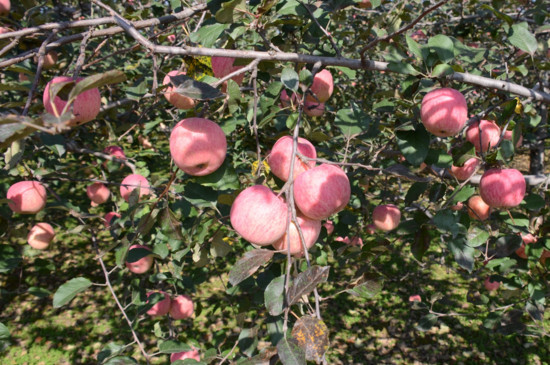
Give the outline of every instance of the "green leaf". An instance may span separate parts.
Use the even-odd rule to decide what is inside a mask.
[[[2,323],[0,323],[0,340],[4,340],[9,338],[10,336],[10,332],[8,328]]]
[[[169,341],[164,341],[159,344],[159,352],[162,353],[176,353],[181,352],[188,351],[192,350],[192,347],[184,343],[176,341],[168,340]]]
[[[187,97],[197,100],[210,100],[224,97],[224,94],[219,90],[213,87],[208,84],[203,82],[197,81],[185,75],[179,75],[175,76],[169,76],[171,84],[175,87],[174,92]]]
[[[533,34],[528,29],[525,24],[513,24],[508,35],[508,41],[514,46],[520,49],[533,55],[536,51],[538,46],[537,40]]]
[[[27,293],[28,293],[35,296],[39,298],[44,298],[49,296],[50,294],[51,296],[51,291],[45,288],[35,287],[33,286],[28,288]]]
[[[217,190],[237,190],[240,186],[240,182],[237,174],[234,168],[231,163],[226,159],[223,164],[217,170],[210,174],[204,176],[196,177],[195,181],[201,185],[211,187]]]
[[[508,235],[499,237],[495,242],[495,247],[489,250],[489,255],[497,257],[497,258],[510,256],[513,253],[520,248],[523,242],[521,236],[516,234],[511,234],[513,235]]]
[[[426,158],[428,154],[430,141],[430,135],[423,127],[419,126],[417,130],[413,131],[402,131],[396,132],[397,142],[399,148],[408,162],[418,167]]]
[[[90,280],[83,277],[79,277],[70,280],[59,287],[54,295],[53,300],[53,308],[59,308],[70,302],[77,294],[84,291],[89,288],[93,284]]]
[[[4,244],[0,244],[0,273],[6,273],[14,269],[19,266],[19,265],[22,260],[20,253],[14,247]]]
[[[111,70],[104,73],[93,75],[85,78],[78,82],[70,92],[68,96],[67,100],[72,101],[80,94],[88,90],[101,87],[107,85],[118,83],[126,81],[126,75],[122,71],[116,70]]]
[[[191,34],[189,39],[193,42],[201,44],[204,48],[211,48],[216,42],[220,37],[220,36],[229,26],[226,24],[215,23],[217,24],[203,25],[198,31]]]
[[[315,289],[319,283],[324,282],[327,280],[330,268],[329,266],[313,266],[301,273],[293,280],[288,290],[288,305],[292,305],[296,303],[303,295],[307,295]]]
[[[453,163],[455,166],[462,167],[468,160],[472,158],[476,158],[475,146],[470,142],[466,142],[460,146],[452,148],[452,152]]]
[[[283,338],[277,343],[277,349],[280,360],[283,365],[306,365],[306,358],[305,351],[298,344],[296,340],[291,337]]]
[[[139,363],[134,359],[135,358],[124,356],[118,356],[116,357],[111,359],[104,363],[103,365],[134,365]]]
[[[461,188],[459,192],[457,192],[453,199],[453,204],[457,203],[458,202],[463,202],[467,200],[473,195],[475,194],[476,190],[476,188],[472,186],[466,185]]]
[[[173,211],[167,206],[164,210],[163,208],[160,218],[160,222],[163,233],[168,237],[175,240],[184,241],[184,238],[182,232],[182,224]]]
[[[448,247],[453,254],[456,262],[460,266],[469,272],[473,271],[474,261],[474,257],[475,249],[465,244],[462,240],[458,239],[450,239],[447,243]]]
[[[427,314],[422,317],[421,318],[416,326],[417,329],[424,332],[429,330],[436,324],[438,319],[436,315],[430,313],[428,314]]]
[[[535,194],[530,194],[526,196],[525,196],[524,200],[521,205],[526,208],[532,211],[538,211],[543,208],[545,207],[546,203],[544,199],[544,198],[539,195]]]
[[[229,282],[234,286],[238,285],[238,284],[246,279],[256,272],[260,266],[264,264],[272,258],[274,251],[263,249],[255,249],[245,253],[244,256],[237,261],[231,270],[229,274]]]
[[[486,231],[481,228],[476,226],[469,230],[468,234],[467,235],[467,244],[471,247],[478,247],[482,245],[487,244],[486,243],[490,236],[490,233]]]
[[[431,76],[436,78],[453,74],[454,72],[453,68],[448,64],[446,63],[442,63],[444,64],[440,64],[436,65],[432,71]]]
[[[222,2],[220,10],[216,12],[215,18],[218,22],[223,23],[234,23],[244,19],[248,11],[246,4],[246,0],[232,0],[234,1]]]
[[[422,49],[422,46],[413,39],[408,35],[406,35],[406,41],[409,51],[415,55],[419,60],[423,60],[424,58],[424,53]]]
[[[281,81],[284,85],[285,87],[294,91],[298,91],[299,81],[299,76],[293,68],[287,67],[282,70],[281,75]]]
[[[377,296],[382,290],[384,285],[384,280],[380,277],[364,277],[356,286],[351,289],[345,290],[355,296],[360,297],[364,299],[371,299]]]
[[[151,250],[140,247],[139,247],[134,248],[130,249],[132,250],[128,250],[128,254],[125,262],[132,263],[139,261],[139,260],[152,254]]]
[[[428,186],[429,186],[427,182],[415,182],[409,188],[405,197],[405,205],[409,205],[413,202],[419,199],[422,194],[427,190]]]
[[[424,255],[430,247],[431,239],[430,230],[425,224],[415,233],[415,237],[411,247],[411,251],[413,255],[418,261],[422,261]]]
[[[213,237],[210,249],[210,253],[212,257],[218,257],[222,258],[228,255],[233,250],[231,246],[226,242],[223,240],[224,236],[224,234],[222,231],[218,231],[214,237]]]
[[[125,347],[125,346],[117,344],[113,342],[110,342],[98,353],[97,358],[98,362],[101,364],[107,359],[118,355],[122,353]]]
[[[402,74],[411,75],[415,76],[420,74],[420,72],[418,71],[410,64],[402,62],[398,62],[392,61],[393,62],[389,62],[387,68],[391,71]]]
[[[266,308],[272,316],[277,316],[283,312],[284,295],[284,291],[285,275],[283,275],[273,279],[267,286],[264,293],[264,300]]]
[[[338,127],[347,138],[351,138],[364,132],[368,131],[370,125],[371,119],[354,101],[350,101],[350,108],[340,109],[338,111],[334,123],[334,125]]]
[[[454,44],[451,38],[447,36],[441,34],[433,37],[429,38],[428,42],[428,46],[438,55],[439,60],[446,63],[454,59]]]

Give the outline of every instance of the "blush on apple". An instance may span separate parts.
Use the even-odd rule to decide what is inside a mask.
[[[493,168],[488,170],[482,175],[479,186],[480,195],[487,204],[492,207],[505,208],[515,207],[520,204],[524,197],[526,192],[526,182],[521,172],[515,169],[507,169]]]
[[[476,158],[470,158],[465,162],[463,166],[459,166],[451,165],[451,173],[457,180],[462,181],[466,180],[472,176],[476,169],[479,164],[479,160]]]
[[[490,148],[494,148],[499,141],[501,131],[494,121],[484,120],[479,121],[471,124],[466,131],[466,139],[474,145],[477,152],[483,151],[483,153],[487,152]],[[480,129],[481,131],[481,139],[480,136]]]
[[[491,207],[485,203],[483,199],[479,195],[475,195],[469,198],[467,205],[468,207],[468,215],[473,219],[480,220],[484,221],[484,220],[488,219],[491,213]]]
[[[88,198],[92,201],[92,206],[97,206],[97,205],[105,203],[108,199],[110,195],[110,190],[104,184],[99,182],[95,182],[87,187],[87,194]]]
[[[227,151],[227,143],[225,134],[219,125],[208,119],[194,117],[190,118],[184,119],[177,124],[172,131],[170,137],[170,151],[172,158],[177,166],[186,173],[190,175],[197,176],[207,175],[215,171],[221,166],[225,159]]]
[[[451,88],[440,88],[429,92],[423,98],[421,106],[421,120],[427,130],[436,136],[443,137],[455,136],[462,130],[468,118],[467,104],[463,94],[456,90]]]
[[[157,302],[146,312],[148,315],[154,317],[167,315],[166,314],[170,311],[171,307],[171,301],[170,297],[167,293],[160,291],[158,292],[149,292],[146,294],[148,298],[149,297],[154,294],[158,293],[164,296],[164,299],[161,300]]]
[[[42,210],[45,206],[47,197],[45,188],[39,181],[20,181],[10,186],[7,192],[6,198],[12,200],[7,204],[13,212],[23,214],[34,214]]]
[[[372,217],[374,225],[379,229],[383,231],[390,231],[394,229],[399,225],[401,218],[401,213],[398,207],[392,204],[385,205],[379,205],[373,210]]]
[[[138,274],[142,274],[148,271],[152,267],[154,260],[154,256],[148,255],[134,262],[126,262],[125,264],[128,269],[133,273]],[[133,249],[140,248],[145,249],[150,251],[149,247],[142,245],[133,245],[129,247],[128,253]]]
[[[315,74],[310,90],[314,95],[308,94],[305,100],[316,103],[321,103],[324,112],[324,103],[329,99],[333,92],[334,86],[333,78],[331,73],[328,69],[324,69]]]
[[[131,174],[126,177],[122,182],[120,188],[120,193],[124,200],[128,202],[131,194],[135,189],[139,188],[139,197],[149,195],[153,192],[148,181],[144,176],[137,174]]]
[[[55,232],[53,227],[50,224],[41,222],[34,225],[29,232],[27,239],[28,244],[35,249],[39,250],[43,250],[47,248],[55,236]]]
[[[287,181],[289,177],[292,151],[293,139],[291,136],[283,136],[275,143],[267,159],[269,165],[272,173],[283,181]],[[306,139],[299,137],[297,143],[297,152],[298,152],[307,157],[315,159],[317,156],[315,147]],[[294,178],[305,171],[315,166],[315,161],[311,160],[306,163],[296,156],[294,166]]]
[[[236,232],[246,240],[254,244],[262,246],[269,245],[281,238],[286,231],[287,217],[287,207],[283,200],[275,195],[271,189],[262,185],[256,185],[247,188],[240,193],[235,200],[232,205],[230,213],[230,220],[232,225]]]
[[[163,85],[170,85],[164,90],[164,95],[168,102],[177,108],[183,110],[192,109],[195,105],[195,100],[191,98],[177,93],[176,91],[176,87],[172,85],[170,77],[174,77],[180,75],[185,75],[185,72],[181,72],[177,70],[173,70],[166,75],[163,80]]]
[[[0,16],[5,16],[9,14],[11,8],[11,4],[10,0],[0,0]]]
[[[351,194],[351,187],[348,177],[342,169],[334,165],[326,164],[321,164],[302,173],[295,179],[294,186],[294,197],[295,203],[299,210],[306,216],[315,220],[322,220],[342,210],[348,204]]]
[[[189,351],[180,352],[171,354],[170,359],[171,363],[172,363],[178,360],[193,359],[197,361],[198,362],[200,361],[200,357],[199,352],[197,349],[193,349]]]
[[[194,312],[194,305],[192,300],[189,296],[185,295],[180,295],[173,299],[171,304],[170,313],[171,317],[177,320],[184,319],[188,318],[192,316]]]
[[[118,146],[112,145],[113,146],[109,146],[104,149],[103,152],[113,157],[124,160],[126,159],[126,156],[122,148]]]
[[[120,218],[121,216],[119,213],[115,212],[109,212],[104,216],[105,224],[106,228],[110,228],[111,223],[114,218]]]
[[[292,221],[289,230],[289,237],[285,233],[280,239],[273,243],[273,247],[278,251],[283,251],[283,253],[287,253],[289,245],[288,242],[290,239],[290,254],[296,257],[304,257],[304,250],[296,224]],[[320,233],[321,227],[321,222],[317,220],[313,220],[297,214],[297,222],[302,231],[307,249],[311,248],[315,243]]]

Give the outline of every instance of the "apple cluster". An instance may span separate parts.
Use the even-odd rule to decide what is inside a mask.
[[[303,109],[304,113],[309,116],[320,116],[324,113],[325,107],[325,102],[329,99],[333,92],[334,88],[334,84],[332,75],[330,71],[326,69],[324,69],[315,74],[312,85],[310,87],[307,93]],[[302,100],[300,95],[294,92],[290,98],[286,90],[283,90],[280,95],[281,107],[293,107],[299,103]],[[303,89],[307,90],[307,86],[302,85]]]
[[[191,298],[186,295],[179,295],[172,299],[168,293],[161,291],[159,292],[151,291],[146,294],[148,298],[152,295],[157,293],[163,295],[165,298],[157,302],[145,313],[152,317],[160,317],[169,314],[173,319],[178,320],[190,318],[194,312],[194,304]]]

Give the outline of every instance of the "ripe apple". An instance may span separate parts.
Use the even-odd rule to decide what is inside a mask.
[[[463,209],[464,205],[462,202],[458,202],[454,205],[450,206],[450,209],[455,211],[459,211]]]
[[[376,225],[372,224],[368,224],[366,227],[366,232],[371,235],[376,233],[376,229],[377,229]]]
[[[292,93],[292,97],[289,97],[287,91],[283,90],[280,95],[281,107],[285,108],[286,107],[290,107],[294,105],[294,106],[298,104],[298,95],[294,92]]]
[[[468,207],[468,214],[472,219],[481,220],[483,221],[489,218],[492,210],[490,206],[486,204],[484,200],[479,195],[475,195],[469,198],[467,205]]]
[[[170,77],[181,75],[185,75],[185,72],[181,72],[177,70],[173,70],[166,75],[163,80],[163,85],[171,85],[164,90],[164,95],[168,102],[177,108],[183,110],[192,109],[195,105],[195,100],[186,96],[176,93],[176,87],[172,86]]]
[[[119,213],[115,212],[109,212],[104,216],[105,224],[106,228],[110,228],[111,223],[114,217],[119,218],[122,216]]]
[[[110,190],[104,184],[99,182],[95,182],[87,187],[87,195],[92,202],[92,206],[97,206],[97,205],[105,203],[108,199],[110,195]]]
[[[331,235],[334,231],[335,227],[333,222],[331,220],[327,220],[323,225],[325,228],[327,232],[327,235]]]
[[[297,215],[298,224],[302,231],[307,249],[311,248],[315,243],[321,231],[321,221],[310,219],[301,215]],[[300,239],[297,227],[295,222],[291,222],[289,229],[290,249],[290,254],[296,257],[304,257],[304,252],[303,245]],[[283,251],[283,253],[287,253],[289,245],[288,244],[288,238],[285,231],[285,234],[280,239],[273,243],[273,247],[278,251]]]
[[[304,105],[304,109],[303,109],[305,114],[312,117],[322,116],[325,110],[325,105],[324,103],[320,103],[316,101],[306,101]]]
[[[421,120],[427,130],[436,136],[443,137],[455,136],[462,130],[468,118],[467,104],[463,94],[456,90],[451,88],[440,88],[429,92],[424,97],[421,104]]]
[[[170,357],[170,359],[171,363],[172,363],[178,360],[193,359],[199,362],[200,361],[200,357],[199,353],[197,349],[193,349],[193,350],[176,353],[172,353]]]
[[[324,69],[315,74],[310,90],[314,95],[309,94],[306,96],[306,100],[316,104],[322,103],[323,109],[324,111],[324,103],[329,99],[333,92],[334,86],[333,78],[331,73],[328,69]]]
[[[7,204],[13,212],[23,214],[35,214],[45,207],[47,198],[45,189],[41,183],[37,181],[21,181],[12,185],[11,185],[7,192],[7,199],[12,200]]]
[[[194,305],[192,300],[189,296],[185,295],[180,295],[172,300],[170,309],[170,313],[171,317],[177,320],[181,319],[185,319],[191,317],[194,312]]]
[[[421,302],[422,300],[421,301],[421,296],[419,295],[413,295],[409,296],[409,302]]]
[[[289,177],[292,151],[293,139],[291,136],[283,136],[277,140],[267,158],[267,161],[273,174],[282,180],[287,181]],[[315,159],[317,156],[315,147],[307,139],[299,137],[297,144],[297,152],[298,152],[307,157]],[[305,171],[315,166],[315,161],[311,160],[306,163],[296,156],[294,166],[294,178]]]
[[[295,179],[294,186],[294,198],[297,208],[306,216],[315,220],[323,220],[340,211],[348,204],[351,194],[351,189],[349,179],[343,170],[335,165],[325,164],[321,164],[302,173]]]
[[[228,57],[211,57],[212,70],[215,77],[220,79],[239,69],[243,68],[245,66],[233,66],[235,59]],[[244,73],[243,73],[233,77],[232,78],[237,84],[241,85],[243,81],[244,77]]]
[[[171,132],[170,141],[170,150],[172,158],[177,166],[186,173],[190,175],[197,176],[207,175],[215,171],[221,166],[225,159],[227,151],[227,143],[225,134],[219,125],[208,119],[194,117],[184,119],[177,124]]]
[[[72,124],[86,123],[96,118],[101,107],[101,98],[98,88],[93,88],[95,89],[88,90],[78,95],[73,103],[72,109],[73,117],[71,120]],[[49,91],[52,84],[72,81],[78,83],[83,79],[78,77],[75,81],[73,78],[65,76],[58,76],[51,80],[46,86],[43,96],[43,103],[47,113],[57,116],[60,116],[68,101],[62,99],[58,93],[55,98],[52,105]]]
[[[494,148],[497,144],[500,138],[501,131],[494,121],[485,120],[481,120],[481,122],[476,122],[471,124],[466,131],[466,139],[474,145],[477,152],[481,151],[482,149],[483,153],[487,152],[489,148]],[[481,145],[480,142],[480,136],[479,132],[481,128]]]
[[[538,240],[535,236],[530,233],[526,234],[521,234],[522,240],[523,242],[520,248],[519,248],[515,251],[518,256],[524,259],[527,259],[527,256],[525,252],[525,248],[527,244],[535,243]]]
[[[27,239],[28,244],[33,248],[38,250],[42,250],[46,249],[55,236],[55,232],[53,228],[50,224],[46,223],[38,223],[33,226],[29,232]]]
[[[283,200],[275,195],[271,189],[262,185],[256,185],[247,188],[240,193],[232,204],[230,215],[231,224],[238,234],[251,243],[262,246],[269,245],[281,238],[286,231],[287,219],[287,207]]]
[[[0,16],[7,16],[9,13],[11,8],[11,4],[10,0],[0,0]]]
[[[503,136],[504,141],[505,140],[508,140],[513,142],[513,131],[511,130],[506,130]],[[518,140],[515,146],[515,148],[520,148],[523,142],[523,136],[520,135]]]
[[[484,282],[484,284],[485,288],[489,291],[494,291],[498,289],[500,285],[500,282],[498,281],[494,281],[494,282],[490,280],[490,277],[487,277]]]
[[[171,43],[174,43],[176,39],[176,38],[175,34],[171,34],[167,36],[167,40]]]
[[[479,160],[476,158],[471,158],[466,161],[462,167],[452,165],[451,169],[451,173],[457,180],[462,181],[466,180],[472,176],[476,169],[479,164]]]
[[[357,236],[355,236],[351,239],[347,236],[345,237],[337,237],[335,240],[335,241],[340,242],[342,242],[350,246],[357,246],[362,247],[363,245],[363,241],[361,237]]]
[[[526,192],[526,182],[521,172],[515,169],[507,169],[493,168],[486,171],[481,177],[479,187],[480,194],[486,204],[492,207],[496,207],[507,208],[514,207],[520,204],[524,197]]]
[[[422,30],[417,30],[411,34],[411,38],[416,41],[418,41],[422,39],[426,39],[427,37],[424,31]]]
[[[152,194],[152,189],[150,189],[150,185],[147,179],[141,175],[137,174],[132,174],[124,178],[121,184],[120,189],[120,193],[124,200],[128,202],[130,195],[135,189],[139,187],[139,197]]]
[[[56,51],[52,50],[47,53],[44,57],[43,62],[43,69],[47,70],[53,68],[57,63],[58,59],[58,55]],[[38,62],[38,58],[36,55],[34,58],[34,62]]]
[[[386,205],[380,205],[375,208],[372,213],[372,217],[374,225],[379,229],[383,231],[390,231],[394,229],[399,225],[401,218],[401,213],[398,207],[392,204],[388,204]]]
[[[156,293],[159,293],[164,295],[164,299],[161,300],[154,304],[146,313],[151,316],[153,317],[166,315],[171,309],[171,301],[170,296],[166,293],[161,291],[157,292],[151,292],[153,291],[146,293],[147,297],[148,297]]]
[[[154,257],[149,255],[142,258],[137,261],[131,263],[127,262],[125,263],[127,268],[133,273],[138,274],[142,274],[148,271],[153,265]],[[141,248],[146,249],[150,251],[149,247],[142,245],[136,245],[138,244],[130,246],[128,253],[133,249],[137,248]]]
[[[113,145],[107,147],[102,151],[107,154],[108,154],[113,157],[124,160],[126,159],[126,156],[122,148],[118,146]]]

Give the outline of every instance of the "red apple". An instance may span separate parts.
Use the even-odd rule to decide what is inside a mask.
[[[466,180],[472,176],[476,169],[479,164],[479,160],[476,158],[470,158],[465,162],[463,166],[459,167],[454,165],[452,165],[451,169],[451,173],[457,180],[462,181]]]
[[[351,194],[351,189],[349,180],[346,174],[341,168],[334,165],[326,164],[321,164],[302,173],[295,179],[294,186],[294,198],[297,208],[306,216],[315,220],[322,220],[342,210],[348,204]]]
[[[12,200],[7,204],[13,212],[23,214],[35,214],[45,207],[47,198],[45,189],[41,183],[37,181],[21,181],[12,185],[11,185],[7,192],[7,199]]]
[[[421,301],[421,296],[419,295],[411,295],[409,298],[409,302],[421,302],[422,300]]]
[[[180,72],[176,70],[172,70],[166,75],[163,80],[163,85],[170,85],[164,90],[164,95],[168,102],[177,108],[183,110],[192,109],[195,105],[195,100],[186,96],[176,93],[176,87],[172,86],[170,77],[181,75],[185,75],[185,72]]]
[[[522,246],[515,251],[518,256],[524,259],[527,259],[527,256],[525,252],[525,248],[527,244],[535,243],[538,240],[535,236],[530,233],[526,234],[521,234],[522,240],[523,241]]]
[[[152,194],[153,190],[150,189],[150,185],[147,179],[141,175],[137,174],[131,174],[126,177],[122,182],[120,188],[120,193],[124,200],[128,202],[131,193],[137,188],[139,188],[139,197],[140,197]]]
[[[153,265],[154,257],[149,255],[142,258],[137,261],[131,263],[127,262],[125,263],[127,268],[133,273],[138,274],[142,274],[148,271]],[[141,248],[146,249],[150,251],[149,247],[142,245],[131,245],[128,251],[129,253],[133,249],[137,248]]]
[[[174,128],[171,133],[170,140],[170,150],[172,158],[177,166],[186,173],[190,175],[197,176],[207,175],[215,171],[221,166],[225,159],[227,151],[227,143],[225,134],[219,125],[210,120],[202,118],[188,118],[179,122]]]
[[[494,121],[482,120],[480,122],[476,122],[470,125],[466,131],[466,139],[474,145],[477,152],[481,150],[485,153],[490,148],[494,148],[497,144],[500,138],[501,131]],[[481,142],[480,139],[480,128],[481,130]]]
[[[463,94],[456,90],[451,88],[441,88],[429,92],[423,98],[421,106],[421,120],[427,130],[436,136],[443,137],[455,136],[462,130],[468,118],[467,104]]]
[[[211,57],[212,70],[215,77],[220,79],[239,69],[243,68],[245,66],[233,66],[235,59],[228,57]],[[243,81],[244,77],[244,73],[243,73],[233,77],[232,78],[237,84],[241,85]]]
[[[294,105],[294,106],[298,104],[298,97],[296,93],[294,92],[292,93],[292,97],[289,97],[287,91],[283,90],[280,95],[281,106],[284,108],[286,107],[290,107]]]
[[[305,114],[312,117],[317,117],[323,115],[323,114],[325,110],[325,104],[314,101],[306,101],[304,105],[304,109],[303,109]]]
[[[118,146],[113,145],[105,148],[103,152],[112,156],[113,157],[124,160],[126,159],[126,156],[122,148]]]
[[[376,233],[376,229],[377,229],[376,225],[372,224],[368,224],[366,227],[366,231],[367,233],[372,235]]]
[[[267,158],[267,161],[273,174],[282,180],[287,181],[289,176],[293,142],[293,138],[290,136],[283,136],[277,140]],[[306,139],[299,137],[296,151],[307,157],[315,159],[317,156],[315,147]],[[315,161],[311,160],[306,163],[296,156],[294,167],[294,178],[305,171],[315,166]]]
[[[283,200],[275,195],[271,189],[262,185],[256,185],[247,188],[240,193],[235,200],[232,205],[230,213],[230,220],[232,225],[236,232],[246,240],[254,244],[262,246],[269,245],[281,238],[286,231],[287,219],[287,207]]]
[[[424,31],[422,30],[417,30],[411,34],[411,38],[416,41],[418,41],[422,39],[426,39],[427,37]]]
[[[511,130],[506,130],[503,136],[503,139],[508,140],[513,142],[513,131]],[[515,146],[515,148],[520,148],[523,142],[523,136],[520,135],[520,136]]]
[[[334,231],[335,227],[332,221],[331,220],[327,220],[323,225],[325,228],[327,232],[327,235],[331,235]]]
[[[95,89],[88,90],[78,95],[74,101],[72,107],[73,118],[70,120],[74,124],[79,124],[88,122],[96,118],[101,108],[101,98],[98,88],[93,88]],[[46,86],[43,96],[43,103],[47,113],[57,116],[60,116],[68,101],[62,99],[58,94],[55,98],[52,105],[50,98],[50,85],[65,82],[80,82],[82,78],[75,79],[65,76],[58,76],[51,80]]]
[[[119,213],[115,212],[109,212],[104,216],[105,224],[106,228],[110,228],[111,222],[115,217],[118,218],[122,217],[121,216]]]
[[[200,357],[199,353],[197,349],[193,349],[193,350],[176,353],[172,353],[170,357],[170,359],[171,363],[172,363],[178,360],[193,359],[199,362],[200,361]]]
[[[468,212],[469,216],[473,219],[482,220],[482,221],[488,219],[491,213],[491,207],[485,203],[483,199],[479,195],[475,195],[469,198],[467,205],[469,209],[468,208]]]
[[[10,0],[0,0],[0,16],[7,16],[9,13],[11,8],[11,4]]]
[[[455,211],[459,211],[463,209],[464,205],[462,202],[458,202],[454,205],[449,207],[451,208],[450,209]]]
[[[185,295],[180,295],[175,298],[172,301],[170,309],[170,313],[171,317],[177,320],[181,319],[185,319],[191,317],[194,312],[194,305],[192,300],[189,296]]]
[[[372,217],[374,225],[379,229],[383,231],[390,231],[394,229],[399,225],[401,218],[401,213],[398,207],[392,204],[385,205],[379,205],[373,210]]]
[[[87,187],[87,195],[92,202],[92,206],[97,206],[97,205],[105,203],[108,199],[110,195],[110,190],[104,184],[99,182],[95,182]]]
[[[524,198],[526,191],[526,182],[521,172],[515,169],[507,169],[493,168],[486,171],[481,177],[479,187],[480,194],[483,199],[489,206],[494,207],[508,208],[518,206]]]
[[[173,34],[171,34],[167,36],[167,40],[171,43],[174,43],[176,39],[176,36]]]
[[[303,216],[297,215],[298,224],[302,231],[307,249],[311,248],[315,243],[320,233],[321,227],[321,222],[317,220],[313,220]],[[290,254],[299,257],[304,256],[304,252],[303,245],[300,239],[297,227],[295,223],[292,221],[289,229],[290,247]],[[272,244],[276,251],[283,251],[285,254],[288,250],[288,238],[285,231],[285,234],[277,241]]]
[[[317,104],[319,103],[325,103],[329,99],[333,92],[334,87],[333,78],[331,73],[328,69],[324,69],[319,72],[315,74],[310,90],[314,95],[309,94],[306,96],[306,100]],[[323,104],[323,111],[324,109],[324,104]]]
[[[498,281],[491,282],[490,277],[487,277],[484,282],[484,284],[485,288],[489,291],[494,291],[498,289],[500,285],[500,282]]]
[[[42,250],[46,249],[55,236],[55,232],[53,228],[50,224],[46,223],[36,223],[31,229],[27,237],[27,241],[30,246],[38,250]]]
[[[145,295],[148,297],[156,293],[159,293],[164,295],[164,299],[161,300],[154,304],[146,313],[151,316],[153,317],[166,315],[171,309],[171,301],[170,296],[166,293],[161,291],[159,292],[149,292]]]
[[[29,78],[27,74],[20,72],[18,75],[18,80],[21,82],[29,81]],[[1,29],[0,30],[0,34],[2,34]]]

